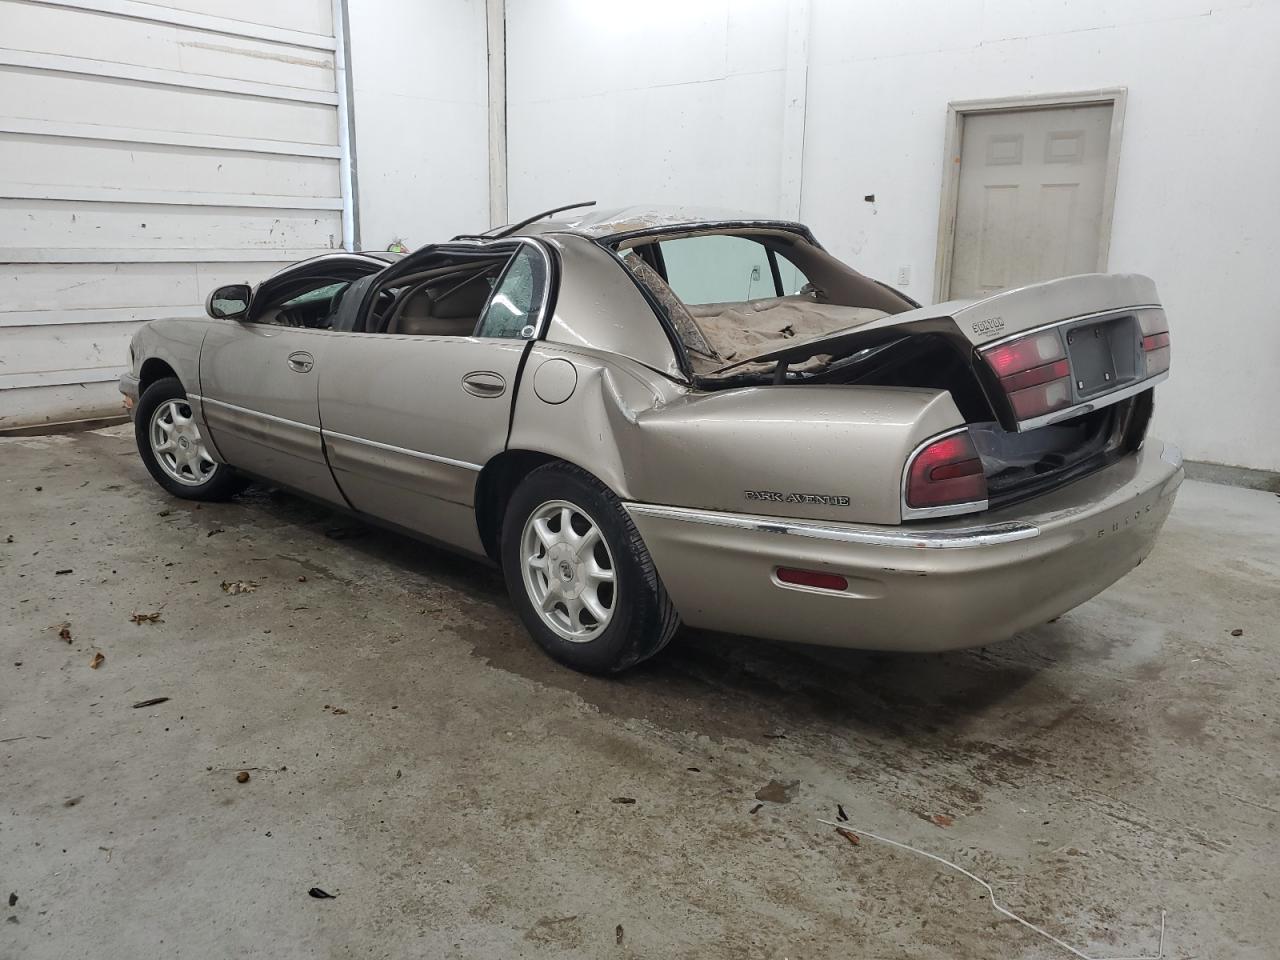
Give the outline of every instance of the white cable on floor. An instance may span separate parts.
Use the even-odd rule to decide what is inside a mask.
[[[993,888],[988,882],[949,860],[898,841],[858,828],[847,822],[843,823],[819,818],[820,822],[859,836],[865,836],[914,853],[942,864],[977,882],[987,891],[992,907],[998,912],[1011,918],[1074,955],[1082,960],[1163,960],[1166,912],[1162,909],[1160,915],[1160,931],[1158,951],[1155,955],[1113,958],[1096,958],[1088,955],[1019,916],[996,901]]]

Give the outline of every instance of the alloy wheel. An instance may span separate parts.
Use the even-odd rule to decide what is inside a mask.
[[[534,609],[548,627],[565,640],[580,643],[591,641],[607,627],[617,606],[616,568],[607,543],[597,522],[581,508],[566,501],[554,500],[543,503],[531,512],[524,525],[521,541],[523,581]]]

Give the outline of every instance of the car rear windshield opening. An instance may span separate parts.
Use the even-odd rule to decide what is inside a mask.
[[[915,305],[905,297],[851,269],[802,236],[782,230],[745,230],[737,231],[702,231],[637,238],[620,243],[618,252],[624,264],[650,292],[680,338],[695,374],[703,375],[797,341],[817,338],[911,309]]]

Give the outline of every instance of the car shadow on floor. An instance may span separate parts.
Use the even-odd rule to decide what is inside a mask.
[[[272,488],[253,488],[241,497],[241,506],[262,514],[261,521],[295,525],[319,532],[369,559],[369,567],[381,563],[427,588],[447,587],[452,629],[473,646],[473,654],[493,666],[571,692],[608,714],[646,720],[671,730],[760,741],[796,736],[798,730],[829,735],[928,740],[938,733],[950,737],[1017,696],[1061,651],[1053,637],[1034,637],[996,647],[941,654],[884,653],[773,642],[682,628],[666,649],[651,660],[617,677],[586,677],[554,662],[537,647],[514,614],[499,569]]]

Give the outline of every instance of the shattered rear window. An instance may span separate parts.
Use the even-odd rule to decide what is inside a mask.
[[[623,262],[643,285],[653,294],[686,348],[714,360],[723,359],[712,347],[685,305],[675,294],[659,274],[649,266],[634,249],[627,249],[619,253]]]

